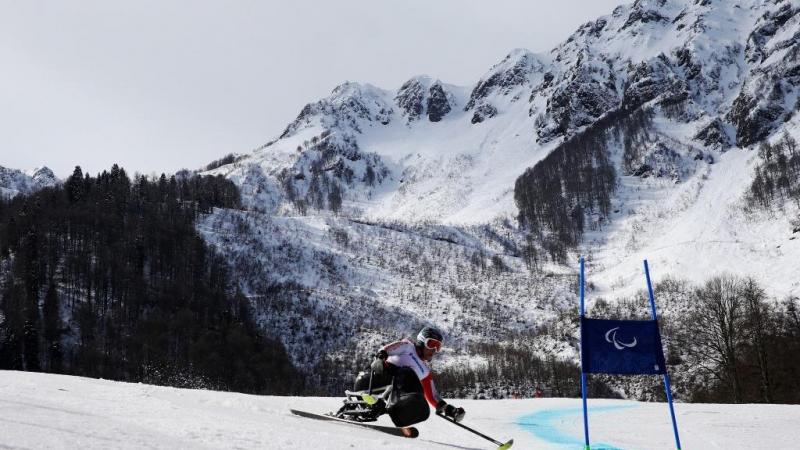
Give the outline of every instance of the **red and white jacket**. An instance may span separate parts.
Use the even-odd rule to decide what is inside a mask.
[[[386,362],[397,367],[404,367],[411,368],[415,373],[419,379],[422,385],[425,398],[430,405],[435,408],[442,402],[433,382],[433,375],[428,363],[420,358],[417,354],[416,347],[414,343],[408,339],[404,339],[387,345],[382,348],[388,355]]]

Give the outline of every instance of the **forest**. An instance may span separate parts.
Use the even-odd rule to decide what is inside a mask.
[[[634,112],[623,109],[610,112],[581,132],[566,140],[533,167],[526,170],[515,182],[514,198],[519,211],[519,223],[530,233],[532,242],[538,242],[545,256],[554,262],[565,263],[568,250],[575,249],[586,230],[598,226],[607,220],[610,213],[611,199],[617,188],[618,174],[611,159],[610,142],[624,139],[624,170],[632,171],[634,162],[641,158],[636,149],[648,138],[647,134],[652,120],[652,111],[638,107]],[[534,246],[529,246],[528,252],[536,251]]]
[[[774,143],[763,141],[758,148],[758,152],[761,162],[755,169],[755,175],[750,187],[748,198],[749,206],[759,208],[768,209],[774,206],[783,206],[784,201],[793,201],[800,208],[800,149],[795,139],[791,137],[788,133],[784,133],[781,139]]]
[[[0,369],[38,371],[187,387],[197,387],[257,393],[286,394],[303,390],[303,378],[290,362],[281,343],[266,336],[255,321],[250,302],[236,287],[223,257],[210,249],[193,227],[198,216],[216,208],[239,208],[240,196],[235,184],[221,177],[189,175],[153,178],[137,175],[131,179],[123,169],[116,165],[94,177],[83,173],[80,167],[61,185],[0,202]]]

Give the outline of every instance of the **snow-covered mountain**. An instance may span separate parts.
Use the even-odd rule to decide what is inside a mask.
[[[38,168],[27,172],[0,166],[0,197],[6,198],[10,198],[22,193],[30,193],[42,188],[56,185],[59,181],[51,170],[46,167]]]
[[[254,204],[275,206],[287,200],[286,190],[302,198],[309,190],[314,171],[328,172],[329,179],[339,184],[350,207],[365,216],[407,220],[434,220],[446,223],[484,223],[497,216],[516,213],[510,190],[523,167],[531,167],[559,142],[613,110],[651,104],[668,115],[670,106],[680,106],[681,114],[670,123],[681,128],[680,140],[689,145],[725,151],[734,144],[745,147],[763,140],[793,116],[797,104],[798,2],[739,1],[735,2],[659,0],[618,7],[613,13],[581,27],[566,41],[545,55],[515,49],[471,87],[457,87],[423,76],[412,78],[395,91],[349,82],[336,87],[330,96],[305,107],[277,140],[271,142],[233,168],[222,170],[233,177],[243,178],[254,165],[259,167],[275,191],[269,198],[254,199]]]
[[[396,90],[349,82],[336,87],[328,97],[307,105],[282,134],[252,153],[208,172],[228,177],[240,186],[246,211],[219,211],[201,221],[200,231],[228,257],[261,312],[265,325],[283,339],[296,361],[307,367],[319,359],[303,344],[317,334],[334,361],[347,359],[354,349],[345,347],[359,335],[359,352],[428,321],[443,327],[456,339],[455,360],[478,365],[485,362],[469,343],[520,338],[536,352],[571,354],[567,312],[574,301],[574,266],[545,262],[546,243],[534,242],[520,222],[521,175],[547,160],[562,173],[555,188],[566,190],[571,179],[585,176],[569,163],[570,147],[584,142],[608,162],[608,199],[581,199],[579,242],[566,259],[574,261],[578,252],[587,255],[592,298],[629,296],[644,288],[641,259],[649,258],[656,282],[671,276],[699,283],[721,271],[754,276],[774,296],[798,295],[798,205],[787,201],[770,210],[751,210],[744,201],[760,160],[754,146],[788,137],[800,138],[800,0],[639,0],[585,25],[547,54],[514,49],[472,86],[458,87],[423,75],[411,78]],[[588,158],[590,172],[599,165],[597,155]],[[550,338],[536,332],[543,326],[554,332]]]

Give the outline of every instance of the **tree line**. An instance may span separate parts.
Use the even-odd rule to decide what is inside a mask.
[[[581,397],[580,368],[576,361],[550,354],[535,357],[536,353],[530,346],[517,342],[504,344],[488,343],[477,343],[470,346],[470,352],[485,357],[485,364],[467,368],[450,367],[435,375],[437,387],[445,397],[462,398],[530,398],[538,396],[553,397]],[[602,378],[590,378],[587,387],[589,395],[593,397],[620,398]]]
[[[676,397],[689,402],[739,403],[800,403],[796,383],[800,370],[800,300],[791,296],[781,299],[770,298],[763,287],[752,277],[721,274],[712,277],[697,286],[684,281],[668,278],[654,286],[659,312],[659,322],[667,361]],[[600,299],[591,307],[590,316],[644,320],[650,319],[646,292],[636,297],[612,303]],[[666,400],[658,377],[610,378],[600,377],[632,398]]]
[[[772,299],[754,278],[723,274],[710,278],[699,285],[668,278],[654,286],[659,309],[659,323],[674,394],[679,400],[691,402],[800,404],[800,393],[796,387],[800,369],[800,299],[790,296],[783,299]],[[576,310],[563,311],[563,317],[571,317],[566,328],[543,324],[525,338],[499,343],[472,343],[468,353],[481,355],[485,361],[475,367],[449,367],[437,374],[437,386],[444,395],[452,397],[493,398],[533,397],[537,391],[548,397],[580,397],[580,367],[577,361],[537,351],[526,342],[535,336],[547,336],[554,342],[571,341],[579,352],[577,339],[579,323]],[[646,401],[667,401],[660,376],[638,376],[591,375],[588,380],[589,397],[626,398]],[[601,299],[592,302],[589,316],[599,318],[650,320],[650,309],[646,292],[633,297],[611,302]]]
[[[235,185],[221,176],[176,176],[153,179],[138,175],[131,179],[117,164],[93,178],[78,167],[63,185],[0,202],[0,369],[38,371],[192,387],[202,387],[258,393],[292,393],[303,389],[303,379],[290,362],[281,343],[265,336],[254,319],[249,300],[238,291],[223,257],[207,246],[194,229],[195,219],[215,207],[239,208],[239,192]]]
[[[800,361],[796,358],[800,351],[800,303],[795,296],[779,301],[770,300],[762,287],[752,278],[721,275],[710,279],[692,293],[693,300],[684,317],[678,318],[687,322],[684,332],[679,332],[675,345],[684,347],[683,363],[696,368],[701,376],[692,386],[690,398],[694,401],[746,403],[751,402],[780,403],[800,403],[800,394],[797,389],[797,380],[800,375]]]

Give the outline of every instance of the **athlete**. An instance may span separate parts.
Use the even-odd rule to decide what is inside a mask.
[[[418,334],[415,341],[405,339],[386,345],[379,350],[371,366],[372,376],[378,379],[388,380],[387,375],[392,377],[391,386],[379,401],[386,402],[387,410],[395,421],[396,416],[404,417],[401,422],[417,422],[427,419],[429,411],[425,401],[439,413],[458,423],[465,417],[465,409],[448,404],[440,397],[434,385],[432,372],[428,364],[441,349],[443,344],[443,335],[433,327],[425,327]]]

